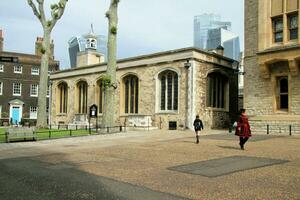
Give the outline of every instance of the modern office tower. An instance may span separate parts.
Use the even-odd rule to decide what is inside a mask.
[[[93,32],[93,30],[91,30],[90,33],[85,35],[74,37],[71,38],[68,43],[69,43],[69,52],[70,64],[71,68],[73,68],[77,66],[77,55],[78,53],[86,51],[87,49],[91,49],[88,43],[88,38],[90,37],[95,39],[95,47],[91,48],[104,56],[105,59],[107,55],[107,39],[105,36],[101,35],[95,35]]]
[[[240,46],[239,39],[238,35],[235,34],[230,31],[223,28],[217,28],[215,29],[211,29],[208,31],[207,44],[207,49],[215,49],[220,45],[224,47],[224,56],[231,58],[235,60],[239,60],[240,58]]]
[[[221,17],[219,15],[211,14],[203,14],[194,17],[194,46],[198,48],[206,49],[207,48],[207,44],[208,30],[218,28],[222,28],[226,30],[231,30],[231,22],[225,22],[221,21]]]

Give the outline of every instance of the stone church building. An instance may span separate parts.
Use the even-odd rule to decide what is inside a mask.
[[[247,0],[245,3],[245,38],[245,68],[246,72],[245,76],[244,93],[244,105],[250,118],[250,123],[254,129],[261,130],[266,130],[267,124],[277,129],[286,128],[290,125],[300,125],[300,75],[299,71],[300,55],[300,43],[299,0]]]
[[[234,60],[224,57],[222,48],[213,52],[209,52],[194,48],[184,48],[175,50],[118,60],[117,65],[117,78],[115,115],[117,116],[116,124],[135,126],[146,126],[157,127],[163,129],[175,128],[180,129],[188,128],[192,129],[194,117],[198,114],[203,121],[206,128],[220,128],[227,127],[231,118],[236,114],[238,105],[238,84],[237,75],[233,66]],[[95,53],[92,42],[96,42],[92,36],[87,35],[88,45],[92,44],[84,54],[82,53],[77,57],[79,66],[53,73],[50,78],[52,82],[52,89],[51,124],[72,124],[87,121],[89,107],[95,103],[98,107],[98,119],[100,125],[104,101],[104,96],[101,78],[105,73],[107,63],[101,61],[103,55]],[[86,64],[89,59],[89,65]],[[91,61],[95,63],[91,65]]]

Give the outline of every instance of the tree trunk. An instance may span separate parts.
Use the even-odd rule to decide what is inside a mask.
[[[50,36],[51,30],[44,28],[44,35],[42,45],[42,50],[41,48],[42,53],[40,71],[39,91],[38,96],[38,106],[37,121],[37,125],[35,125],[39,128],[47,128],[47,114],[46,110],[47,106],[47,99],[48,79],[48,70],[49,66],[50,50],[50,40],[51,40]]]
[[[42,54],[41,58],[40,75],[39,89],[38,100],[37,127],[40,128],[47,128],[47,111],[46,113],[47,105],[47,97],[48,81],[48,76],[49,60],[51,51],[50,48],[51,32],[54,27],[56,23],[62,16],[64,12],[66,4],[69,0],[61,0],[56,4],[51,4],[51,14],[52,18],[49,20],[46,19],[44,8],[44,0],[27,0],[28,4],[32,9],[34,14],[39,20],[43,27],[44,35],[43,39],[41,52]]]
[[[116,83],[116,62],[117,56],[116,58],[117,42],[117,32],[118,14],[117,12],[119,0],[111,0],[111,4],[108,12],[107,13],[107,17],[109,21],[108,34],[108,45],[107,43],[108,50],[108,54],[107,73],[108,77],[110,77],[111,82],[110,86],[106,87],[105,90],[105,98],[103,114],[102,124],[107,127],[111,127],[114,126],[115,120],[115,106],[116,106],[115,102],[116,88],[115,89]]]

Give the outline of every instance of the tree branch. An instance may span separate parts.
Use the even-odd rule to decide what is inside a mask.
[[[38,19],[42,22],[40,13],[39,12],[37,9],[36,5],[31,1],[33,0],[27,0],[28,3],[31,8],[32,8],[34,15],[36,15]]]
[[[40,15],[42,22],[43,25],[45,25],[44,22],[45,24],[46,20],[44,9],[44,0],[35,0],[37,1],[39,6],[38,7]]]
[[[119,0],[113,0],[112,3],[112,4],[117,5],[119,5],[117,4],[121,1]]]
[[[58,4],[53,5],[51,8],[52,9],[51,12],[52,19],[51,22],[51,28],[53,28],[56,23],[62,16],[65,10],[66,2],[67,4],[68,0],[60,0]]]

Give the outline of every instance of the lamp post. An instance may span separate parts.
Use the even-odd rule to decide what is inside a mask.
[[[48,104],[49,102],[48,109],[48,126],[51,130],[51,113],[52,105],[51,107],[52,101],[52,85],[53,83],[50,79],[49,81],[49,95]]]
[[[186,95],[185,95],[186,97],[185,102],[186,100],[185,111],[186,116],[185,121],[185,128],[188,129],[188,112],[189,114],[188,109],[188,100],[189,98],[188,91],[189,93],[188,88],[189,90],[188,85],[188,75],[189,69],[191,66],[191,62],[190,64],[189,60],[188,58],[184,64],[184,68],[186,69]]]
[[[245,71],[241,71],[239,67],[240,66],[238,61],[234,61],[232,64],[234,70],[234,74],[243,75],[245,75],[246,72]]]

